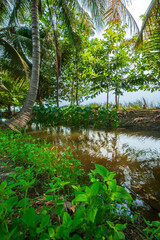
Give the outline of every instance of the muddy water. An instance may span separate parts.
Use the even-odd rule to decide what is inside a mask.
[[[78,157],[86,171],[94,168],[94,163],[101,164],[111,171],[116,171],[118,182],[128,189],[134,198],[139,211],[148,219],[156,219],[157,213],[160,209],[160,133],[156,132],[136,132],[120,130],[118,131],[103,131],[88,129],[81,129],[77,130],[66,127],[53,127],[45,130],[35,129],[28,129],[28,133],[35,137],[44,139],[48,142],[52,142],[61,149],[66,149],[69,145],[73,153],[74,157]]]

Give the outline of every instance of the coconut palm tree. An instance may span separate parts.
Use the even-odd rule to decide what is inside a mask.
[[[5,122],[5,126],[6,125],[12,129],[22,128],[26,126],[27,122],[30,120],[31,114],[36,98],[38,89],[39,82],[39,78],[40,58],[40,47],[39,30],[38,11],[38,0],[31,0],[31,8],[32,28],[32,69],[30,85],[26,99],[24,104],[22,108],[18,114],[16,116]]]

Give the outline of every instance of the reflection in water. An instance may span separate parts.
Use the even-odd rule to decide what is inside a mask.
[[[160,187],[159,189],[160,180],[159,176],[160,172],[160,167],[159,163],[160,159],[160,133],[156,133],[152,134],[141,132],[136,133],[132,132],[108,132],[89,129],[82,129],[78,130],[66,127],[58,127],[48,128],[42,131],[39,125],[35,132],[28,128],[28,133],[38,138],[44,139],[48,142],[52,142],[61,149],[66,148],[70,146],[74,156],[76,157],[77,155],[83,166],[86,171],[94,168],[94,164],[96,163],[104,165],[109,171],[116,171],[117,175],[117,180],[124,183],[123,184],[144,198],[149,199],[149,203],[160,211]],[[141,206],[143,201],[136,199],[136,204]],[[148,205],[146,205],[146,206],[148,210]]]

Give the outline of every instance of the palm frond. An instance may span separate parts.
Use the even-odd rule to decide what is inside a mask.
[[[59,7],[60,13],[62,20],[65,24],[68,30],[70,39],[73,41],[74,38],[73,35],[72,22],[74,17],[73,12],[73,3],[72,1],[62,0],[57,0],[56,3],[57,3],[57,7]]]
[[[18,67],[16,66],[20,65],[20,67],[24,69],[26,75],[27,77],[28,66],[24,60],[18,52],[9,42],[2,38],[0,38],[0,45],[3,46],[7,54],[5,55],[11,56],[12,62],[11,60],[12,64],[11,62],[12,65]]]
[[[91,14],[91,16],[95,24],[97,31],[102,29],[104,26],[103,18],[103,14],[105,10],[105,2],[107,1],[103,0],[81,0],[80,2],[82,6],[82,8],[83,8],[90,12]]]
[[[154,28],[153,25],[154,27],[155,18],[156,20],[159,16],[160,12],[160,1],[158,0],[152,0],[147,9],[146,14],[145,12],[145,17],[143,21],[141,29],[137,38],[137,40],[135,46],[137,46],[144,40],[142,39],[147,37],[147,35],[151,35]]]
[[[146,40],[145,39],[144,50],[144,54],[146,55],[149,62],[153,63],[153,66],[158,66],[155,68],[159,69],[160,63],[160,18],[158,19],[157,19],[156,23],[157,23],[155,28],[154,29],[153,31],[152,29],[152,34],[148,36]]]
[[[3,21],[3,24],[5,19],[6,19],[6,15],[8,15],[8,13],[10,6],[10,2],[7,0],[0,0],[0,25]]]
[[[5,86],[4,84],[0,82],[0,89],[7,91],[9,91]]]
[[[8,23],[9,26],[13,25],[15,26],[17,25],[20,18],[22,18],[23,20],[24,16],[24,11],[26,15],[26,13],[29,8],[30,4],[30,0],[13,0],[12,3],[12,11],[11,11]]]
[[[111,21],[116,22],[122,21],[123,23],[127,23],[131,31],[131,34],[135,32],[139,32],[139,29],[137,24],[131,13],[129,11],[126,6],[126,1],[124,0],[110,0],[106,1],[106,9],[104,14],[104,19],[106,23]]]

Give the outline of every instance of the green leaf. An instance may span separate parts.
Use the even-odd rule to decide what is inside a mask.
[[[72,238],[72,240],[82,240],[82,239],[78,234],[74,234]]]
[[[26,198],[26,202],[25,199],[24,198],[22,199],[18,202],[17,207],[22,207],[22,209],[25,205],[25,204],[29,202],[29,198]]]
[[[63,237],[64,231],[65,229],[62,225],[58,227],[56,233],[56,237],[59,239]]]
[[[117,188],[117,183],[115,179],[111,181],[107,181],[109,182],[107,183],[109,188],[109,190],[111,190],[115,192]]]
[[[49,225],[50,223],[50,217],[51,216],[47,215],[43,217],[41,222],[40,227],[42,229]]]
[[[100,183],[101,182],[94,182],[96,183],[92,184],[90,190],[91,188],[91,194],[92,196],[96,196],[99,191]]]
[[[88,201],[88,196],[85,194],[80,194],[77,196],[76,197],[73,201],[74,203],[77,202],[83,202],[87,203]]]
[[[15,197],[11,197],[5,201],[8,205],[12,207],[16,204],[17,204],[18,200],[18,198],[16,195]]]
[[[115,229],[114,223],[109,221],[106,221],[106,222],[109,226],[110,228]]]
[[[50,240],[50,238],[48,234],[47,233],[43,233],[41,234],[39,239],[42,240]]]
[[[70,227],[72,223],[72,220],[70,216],[66,211],[63,216],[63,226],[66,227]]]
[[[72,228],[72,229],[76,229],[76,227],[82,223],[84,219],[85,216],[79,216],[81,217],[76,217],[73,219]]]
[[[48,232],[50,237],[53,239],[55,239],[55,232],[53,228],[48,228]]]
[[[36,227],[36,216],[35,209],[33,208],[29,208],[26,213],[22,216],[22,220],[27,226],[35,228],[33,227]]]
[[[132,199],[131,195],[123,188],[121,186],[117,186],[116,191],[117,192],[113,192],[111,196],[111,200],[114,201],[116,200],[117,201],[121,199],[128,200],[126,201],[131,201]]]
[[[115,227],[117,230],[121,231],[125,229],[127,224],[128,223],[124,224],[116,224]]]
[[[152,223],[151,223],[153,227],[160,227],[160,221],[152,221]]]
[[[118,230],[114,230],[114,233],[113,240],[125,240],[125,235],[121,232],[116,231]]]
[[[2,190],[6,188],[7,186],[7,181],[6,180],[4,181],[0,184],[0,190]]]
[[[98,208],[92,208],[88,210],[87,211],[87,216],[88,220],[92,222],[93,223],[94,223],[96,215],[97,214]]]
[[[156,235],[157,239],[160,240],[160,233],[159,233],[157,234]]]
[[[13,229],[12,230],[9,234],[8,239],[10,239],[13,235],[17,228],[17,226]]]
[[[105,178],[108,177],[109,173],[109,172],[105,167],[101,165],[95,164],[95,169],[96,173],[98,173],[101,177]]]

